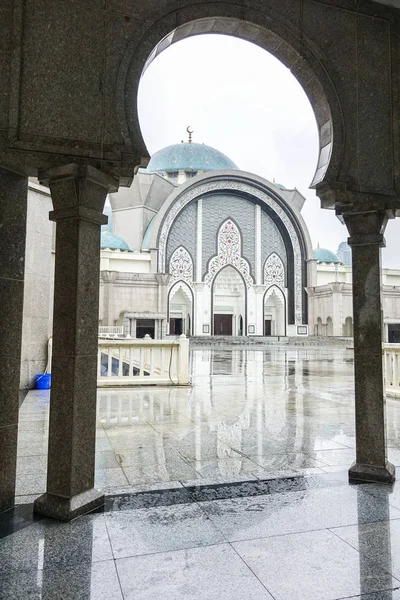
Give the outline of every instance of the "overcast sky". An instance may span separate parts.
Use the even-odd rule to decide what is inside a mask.
[[[318,154],[318,132],[312,108],[301,86],[287,68],[274,57],[259,47],[239,39],[218,35],[201,35],[178,42],[159,55],[143,75],[139,91],[139,116],[143,136],[150,155],[164,147],[187,139],[186,126],[194,128],[193,141],[213,146],[231,158],[240,168],[292,188],[296,187],[307,199],[302,212],[309,229],[313,244],[336,251],[339,243],[347,238],[347,230],[337,219],[333,211],[321,210],[314,191],[309,189],[315,170]],[[383,253],[383,265],[400,267],[400,220],[390,221],[386,232],[387,248]]]

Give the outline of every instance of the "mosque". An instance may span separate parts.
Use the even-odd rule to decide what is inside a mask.
[[[291,190],[239,169],[227,156],[212,147],[192,141],[192,132],[188,128],[190,140],[163,148],[153,155],[146,169],[139,169],[131,187],[110,195],[105,210],[108,220],[101,233],[100,292],[99,325],[104,332],[121,331],[136,339],[147,334],[154,338],[184,334],[188,336],[353,336],[352,314],[351,251],[346,242],[341,243],[337,253],[319,247],[313,250],[309,234],[301,212],[305,199],[296,189]],[[52,295],[52,252],[54,248],[54,224],[46,220],[52,203],[47,189],[31,181],[28,197],[28,235],[38,240],[27,263],[21,385],[27,386],[44,361],[43,349],[51,332]],[[400,341],[400,270],[383,269],[383,306],[387,341]]]

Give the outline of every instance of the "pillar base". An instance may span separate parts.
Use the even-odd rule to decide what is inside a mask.
[[[395,480],[395,466],[386,460],[385,466],[383,467],[365,464],[354,462],[349,470],[349,482],[358,482],[393,483]]]
[[[89,513],[104,505],[104,494],[94,488],[70,498],[67,498],[47,493],[37,498],[34,504],[34,512],[41,515],[64,521],[70,521],[81,515]]]

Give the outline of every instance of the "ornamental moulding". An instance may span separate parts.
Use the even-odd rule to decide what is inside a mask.
[[[173,253],[170,260],[170,264],[169,271],[171,275],[170,283],[170,287],[175,284],[178,280],[182,280],[191,285],[193,281],[193,262],[191,257],[188,251],[182,246],[179,246]]]
[[[217,243],[217,255],[211,258],[208,268],[208,271],[204,279],[205,283],[210,287],[215,277],[221,270],[227,266],[235,267],[243,277],[248,288],[253,285],[253,280],[250,274],[250,268],[248,262],[241,256],[241,238],[240,233],[237,227],[231,219],[227,219],[221,226],[218,232]]]
[[[159,266],[162,271],[165,271],[166,261],[166,250],[168,235],[171,227],[177,216],[183,208],[193,200],[200,197],[215,191],[232,191],[245,193],[259,200],[274,211],[280,219],[285,227],[292,244],[294,256],[294,284],[295,324],[302,324],[302,264],[300,244],[294,227],[286,212],[276,201],[265,192],[247,183],[240,181],[229,181],[219,180],[205,183],[195,186],[182,194],[177,199],[168,211],[162,224],[159,236]]]

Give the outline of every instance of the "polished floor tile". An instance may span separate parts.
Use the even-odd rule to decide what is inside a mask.
[[[372,523],[359,524],[351,527],[345,527],[332,529],[333,533],[358,550],[363,559],[368,560],[380,565],[384,569],[391,573],[400,580],[400,520],[391,520]]]
[[[106,527],[104,515],[82,517],[70,523],[62,523],[45,519],[34,521],[28,526],[12,534],[0,539],[0,579],[11,571],[18,572],[32,569],[61,568],[72,565],[83,564],[113,559],[113,557]]]
[[[181,504],[168,507],[141,509],[130,511],[120,511],[107,513],[105,517],[107,528],[111,542],[114,557],[119,558],[194,547],[197,546],[210,545],[225,541],[222,535],[208,518],[198,505],[194,504]]]
[[[216,600],[273,600],[270,594],[232,548],[226,544],[200,548],[196,548],[124,559],[116,561],[120,581],[125,600],[152,600],[158,598],[165,600]]]
[[[368,591],[378,591],[397,587],[400,583],[375,563],[366,560],[361,563],[359,553],[328,530],[322,530],[233,543],[234,548],[276,600],[291,600],[295,599],[308,600],[331,600],[361,593],[363,589],[363,580],[368,581]]]
[[[79,564],[72,566],[63,566],[62,569],[44,567],[38,570],[28,570],[20,572],[10,572],[2,576],[0,583],[0,600],[52,600],[58,598],[64,600],[124,600],[121,590],[114,560],[109,560],[96,563]]]

